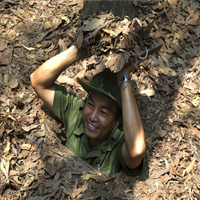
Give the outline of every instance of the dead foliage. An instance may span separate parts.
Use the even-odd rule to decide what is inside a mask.
[[[89,53],[95,56],[94,59],[99,61],[101,65],[105,65],[105,67],[110,68],[114,73],[119,72],[122,68],[128,64],[132,63],[138,65],[139,61],[144,60],[151,54],[159,50],[162,45],[162,41],[159,42],[156,37],[149,37],[155,20],[154,20],[145,27],[142,27],[142,23],[139,19],[135,18],[131,21],[126,16],[123,20],[110,14],[101,13],[103,14],[79,21],[79,28],[77,31],[77,36],[75,40],[75,43],[78,48],[86,48]],[[90,68],[90,65],[87,66]]]
[[[140,31],[151,25],[150,31],[141,39],[142,45],[137,44],[138,40],[131,40],[135,45],[135,49],[127,48],[126,36],[136,33],[126,34],[130,27],[128,18],[116,19],[110,15],[105,18],[94,16],[88,17],[88,21],[79,21],[80,5],[76,2],[64,0],[54,1],[41,1],[33,0],[23,1],[5,0],[0,2],[1,13],[0,26],[0,177],[0,191],[1,199],[40,199],[139,199],[200,199],[200,96],[200,46],[200,3],[196,0],[134,1],[133,5],[137,9],[135,22],[140,24]],[[137,100],[145,130],[147,147],[145,168],[141,177],[128,177],[122,172],[109,177],[104,177],[67,150],[63,145],[66,140],[64,136],[64,128],[51,114],[37,97],[30,84],[29,76],[38,66],[51,57],[64,50],[74,43],[76,37],[76,45],[88,47],[90,43],[93,55],[69,68],[58,78],[58,82],[66,86],[70,92],[75,92],[80,97],[84,97],[85,93],[76,83],[76,76],[90,80],[97,71],[101,71],[107,61],[111,69],[119,59],[114,56],[122,56],[123,60],[131,52],[133,58],[145,57],[146,50],[154,41],[161,40],[163,45],[159,51],[151,55],[144,61],[140,63],[138,68],[132,75],[133,85],[133,91]],[[89,32],[94,35],[88,40]],[[107,24],[101,19],[106,19]],[[123,27],[118,25],[124,23]]]

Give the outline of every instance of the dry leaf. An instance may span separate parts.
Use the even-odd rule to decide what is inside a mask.
[[[28,4],[29,2],[29,5],[33,6],[32,5],[37,2],[37,0],[27,0]]]
[[[20,108],[23,108],[25,104],[21,101],[19,100],[15,100],[17,101],[13,101],[14,104]]]
[[[24,14],[26,12],[24,10],[19,7],[18,6],[17,10],[20,14]]]
[[[3,81],[5,84],[8,83],[8,74],[5,74],[4,76],[4,80]]]
[[[52,32],[52,29],[50,29],[46,30],[46,31],[41,33],[33,42],[35,44],[36,44],[42,41],[46,36],[47,35],[51,32]]]
[[[3,51],[1,60],[0,61],[0,66],[2,64],[3,65],[7,65],[11,63],[12,59],[13,46],[10,47]]]
[[[78,31],[78,35],[75,42],[76,42],[76,45],[79,50],[82,46],[83,40],[83,32],[81,27]]]
[[[77,77],[79,78],[83,78],[87,67],[86,68],[87,64],[87,61],[85,60],[84,59],[82,63],[83,69],[76,74],[74,78],[76,81]]]
[[[79,195],[81,193],[82,193],[87,190],[88,186],[88,183],[85,183],[84,185],[77,189],[75,189],[75,190],[71,195],[72,200],[73,199]]]
[[[196,28],[195,32],[198,38],[200,35],[200,26],[197,27],[199,28]]]
[[[99,26],[92,32],[88,34],[87,35],[84,39],[84,41],[83,39],[84,44],[88,44],[89,40],[95,35],[97,34],[100,29],[104,27],[108,24],[110,24],[113,20],[114,19],[107,21],[104,23],[103,23]]]
[[[167,133],[167,131],[162,129],[159,129],[159,132],[158,132],[161,137],[164,137]]]
[[[113,187],[112,188],[112,193],[114,196],[120,198],[118,197],[122,198],[125,193],[126,186],[125,188],[124,184],[120,183],[116,184],[118,183],[114,183]]]
[[[39,44],[34,45],[38,48],[42,47],[42,44],[41,44],[37,43]]]
[[[190,102],[196,107],[199,105],[199,96],[197,96]]]
[[[175,33],[174,36],[174,38],[179,39],[181,38],[181,35],[179,33]]]
[[[25,188],[29,186],[34,180],[34,176],[29,176],[29,177],[28,181],[27,179],[23,186],[23,188]]]
[[[139,92],[142,96],[149,96],[147,97],[151,96],[154,96],[155,94],[155,90],[153,89],[145,89],[147,90],[143,90]]]
[[[55,18],[52,20],[53,28],[55,29],[59,28],[58,27],[62,22],[62,20],[60,19]]]
[[[46,170],[49,175],[54,176],[56,172],[56,168],[55,165],[51,164],[52,163],[47,162],[45,170]]]
[[[199,137],[200,139],[200,132],[197,128],[193,127],[190,123],[189,127],[193,135],[195,135]]]
[[[88,173],[84,174],[80,177],[84,180],[94,179],[96,182],[98,177],[96,176],[98,175],[90,174],[86,174]]]
[[[7,47],[7,45],[1,38],[0,40],[0,51],[4,51]]]
[[[38,127],[38,125],[31,124],[33,125],[29,126],[23,126],[22,129],[27,132],[29,132],[29,131]]]
[[[1,95],[0,97],[0,101],[1,101],[7,104],[8,105],[9,105],[7,96],[5,95]],[[1,114],[0,116],[0,120],[4,120],[7,118],[3,117],[3,119],[1,119]]]
[[[110,29],[103,29],[103,31],[107,33],[112,37],[116,37],[117,36],[116,32]]]
[[[196,158],[194,158],[187,168],[185,169],[187,170],[185,170],[187,174],[190,173],[193,168],[195,164]]]
[[[8,34],[8,36],[7,36],[9,40],[14,40],[16,36],[16,32],[13,30],[11,30]]]
[[[170,76],[176,76],[176,72],[173,70],[169,68],[159,68],[159,71],[164,74]]]
[[[104,19],[100,19],[94,18],[90,21],[89,22],[84,28],[83,26],[83,31],[91,31],[95,29],[101,25],[102,25],[105,20]]]
[[[7,159],[7,162],[5,159],[1,158],[0,169],[2,170],[6,177],[7,180],[8,178],[9,171],[10,163]]]
[[[5,130],[5,123],[3,121],[0,125],[0,138]]]
[[[151,31],[153,27],[154,22],[156,21],[154,19],[152,22],[148,24],[145,28],[140,30],[137,34],[141,37],[145,39],[148,38]]]
[[[84,91],[82,87],[73,79],[65,75],[60,75],[57,79],[58,82],[61,83],[66,83],[70,85],[71,85],[78,87],[80,90]]]
[[[38,132],[35,134],[33,134],[37,137],[42,137],[46,135],[45,129],[44,131],[40,132]]]
[[[16,10],[14,9],[10,9],[13,13],[15,15],[21,20],[23,20],[24,19],[22,15]]]
[[[70,21],[69,17],[65,16],[61,16],[63,17],[59,17],[67,23],[67,24],[70,23],[71,19]]]
[[[116,62],[118,58],[118,55],[115,55],[115,56],[108,60],[106,64],[107,68],[110,68],[115,65]]]
[[[62,52],[66,50],[67,50],[67,48],[64,41],[65,40],[59,39],[58,44],[60,48],[60,52]]]
[[[17,87],[18,85],[18,81],[16,80],[14,80],[10,82],[9,85],[11,89],[13,89]]]
[[[196,184],[199,189],[200,189],[200,175],[199,175],[192,173],[193,179],[193,180]]]
[[[4,150],[4,152],[5,154],[10,151],[10,141],[7,141],[7,144]]]
[[[31,47],[27,47],[23,45],[22,45],[24,48],[30,51],[35,50],[35,48]]]
[[[31,151],[37,151],[38,149],[39,148],[35,145],[32,145],[31,148],[30,152]]]
[[[50,21],[46,21],[44,25],[44,30],[46,30],[52,27],[52,23]]]
[[[26,150],[30,150],[31,146],[31,144],[23,144],[19,147],[21,147],[21,149]]]
[[[116,73],[120,71],[124,66],[126,62],[126,59],[127,61],[125,54],[127,53],[121,53],[114,56],[114,57],[107,61],[106,66],[106,67],[112,69],[110,70],[115,72],[113,73]]]
[[[58,82],[61,83],[67,83],[71,85],[73,85],[77,82],[73,81],[75,80],[65,75],[60,75],[57,79]]]
[[[161,181],[164,183],[166,183],[172,178],[167,174],[165,174],[165,175],[161,177]]]
[[[199,194],[195,192],[194,193],[194,197],[195,197],[199,200],[200,198],[200,194]],[[200,187],[199,186],[199,188],[200,188]]]
[[[12,115],[8,115],[8,118],[16,122],[17,121],[16,118],[15,119]]]
[[[76,79],[76,77],[81,78],[83,78],[85,73],[85,69],[84,69],[80,71],[79,71],[75,77]]]

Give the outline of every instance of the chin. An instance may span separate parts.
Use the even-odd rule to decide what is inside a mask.
[[[89,130],[88,132],[85,128],[85,133],[88,138],[95,139],[98,137],[97,133],[91,133]]]

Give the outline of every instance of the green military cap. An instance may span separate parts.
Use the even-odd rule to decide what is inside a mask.
[[[90,84],[87,83],[82,80],[83,79],[77,78],[77,79],[79,83],[83,88],[85,91],[89,93],[90,90],[94,90],[102,93],[105,94],[115,101],[115,102],[120,109],[122,109],[121,100],[121,96],[120,91],[118,85],[118,81],[117,74],[112,72],[111,71],[108,67],[101,72],[95,75],[92,80]]]

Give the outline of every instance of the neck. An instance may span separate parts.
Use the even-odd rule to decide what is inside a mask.
[[[99,145],[103,142],[105,141],[95,141],[91,139],[89,139],[90,148],[92,148]]]

